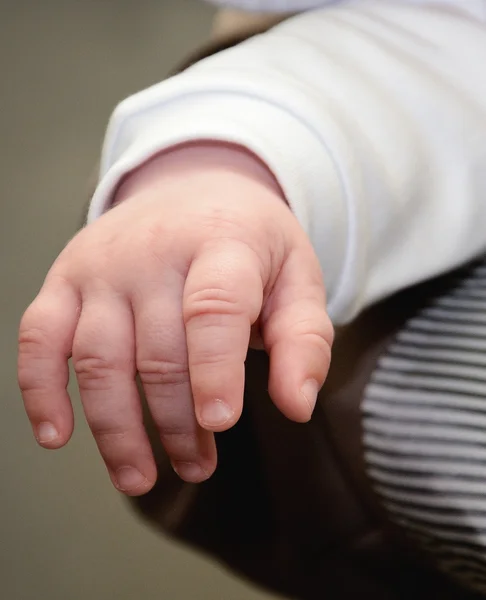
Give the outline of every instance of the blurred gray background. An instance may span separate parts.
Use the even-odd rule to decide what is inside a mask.
[[[0,149],[1,305],[0,512],[0,597],[4,600],[187,600],[258,600],[268,596],[239,582],[215,564],[170,543],[138,521],[111,485],[79,410],[77,393],[71,388],[77,407],[77,427],[72,441],[67,448],[56,453],[40,450],[33,441],[16,385],[16,336],[19,317],[38,289],[50,265],[78,225],[93,174],[108,117],[115,104],[125,96],[161,79],[184,55],[207,37],[213,12],[198,0],[0,0]]]

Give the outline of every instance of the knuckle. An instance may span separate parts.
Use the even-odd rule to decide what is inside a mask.
[[[329,346],[332,347],[334,341],[335,335],[335,330],[333,325],[329,317],[326,313],[322,323],[321,328],[320,334]]]
[[[195,319],[206,318],[214,318],[239,315],[243,312],[241,302],[235,293],[221,288],[208,288],[191,293],[187,298],[184,304],[183,315],[184,321],[186,325]]]
[[[119,370],[119,366],[113,361],[108,360],[101,357],[91,356],[79,356],[73,359],[73,364],[75,372],[77,376],[80,387],[87,389],[94,389],[99,390],[108,389],[113,378],[114,373]]]
[[[319,322],[315,319],[306,319],[300,322],[296,326],[296,334],[303,337],[303,338],[329,352],[332,346],[334,338],[334,329],[329,318],[327,317]]]
[[[25,316],[20,325],[18,342],[19,346],[19,352],[22,356],[26,355],[27,356],[36,355],[46,347],[48,343],[48,337],[47,333],[38,327],[31,326]]]
[[[227,351],[223,352],[217,350],[214,345],[212,345],[205,348],[200,348],[196,353],[195,351],[191,352],[191,365],[193,369],[196,368],[200,369],[203,367],[217,366],[218,369],[223,371],[234,364],[234,360],[230,359],[230,355]],[[194,385],[198,382],[193,382],[193,387]]]
[[[45,388],[46,384],[46,372],[49,366],[47,359],[48,359],[46,350],[47,346],[47,336],[42,330],[30,327],[21,329],[19,334],[17,375],[18,383],[20,390],[23,394]],[[46,368],[39,368],[44,364]]]
[[[122,442],[130,435],[130,431],[122,428],[118,425],[101,422],[92,422],[90,425],[91,432],[96,439],[98,444],[105,446]]]
[[[283,319],[272,321],[264,326],[264,336],[267,343],[272,346],[276,342],[282,338],[282,331],[285,331],[285,338],[291,338],[309,345],[322,352],[326,359],[330,359],[331,350],[334,339],[334,328],[329,318],[326,314],[324,318],[306,317],[295,321],[289,326],[285,327]]]
[[[331,354],[331,349],[332,343],[327,336],[323,336],[322,334],[318,333],[308,333],[303,336],[305,341],[312,345],[314,348],[318,348],[321,353],[326,357],[326,361],[330,360]]]
[[[37,377],[29,372],[24,371],[20,368],[18,371],[18,377],[17,379],[19,388],[22,395],[28,394],[32,392],[38,391],[44,387]]]
[[[159,359],[140,359],[137,363],[137,369],[140,379],[144,385],[179,385],[185,383],[189,380],[189,373],[187,364],[167,359],[157,358]]]
[[[41,292],[37,297],[24,312],[19,325],[19,342],[26,348],[32,347],[37,348],[49,345],[51,337],[48,332],[53,329],[58,321],[54,310],[51,303],[49,303],[50,298]]]
[[[29,370],[19,367],[17,376],[18,384],[20,391],[23,395],[31,392],[35,392],[41,390],[45,388],[45,381],[41,380],[37,375]]]

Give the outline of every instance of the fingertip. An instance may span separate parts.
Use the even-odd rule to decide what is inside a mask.
[[[300,390],[301,395],[308,407],[311,416],[315,408],[320,387],[318,383],[315,379],[309,379],[305,381]]]
[[[144,495],[150,491],[155,485],[157,477],[152,474],[147,475],[135,467],[129,466],[123,466],[116,470],[116,472],[111,472],[110,476],[113,484],[118,491],[130,497],[135,497]]]
[[[308,410],[304,410],[300,411],[296,411],[292,414],[286,417],[288,418],[296,423],[301,424],[305,424],[309,422],[311,420],[313,412],[312,412]]]
[[[156,482],[147,482],[147,484],[132,490],[123,490],[115,486],[119,492],[128,497],[139,497],[149,493],[154,486]]]
[[[33,427],[35,439],[40,447],[49,450],[55,450],[61,448],[67,444],[72,434],[72,429],[66,432],[62,432],[61,429],[50,422],[44,421]]]
[[[217,399],[213,401],[205,403],[198,411],[198,421],[201,427],[206,430],[212,432],[222,432],[227,430],[234,426],[238,420],[240,415],[239,412],[234,409],[222,400]]]
[[[281,344],[274,346],[270,354],[270,364],[269,393],[275,405],[288,419],[300,423],[306,423],[311,419],[315,408],[320,390],[327,375],[328,361],[323,353],[316,353],[310,345],[295,344]]]
[[[214,472],[215,466],[202,465],[194,462],[174,461],[172,466],[177,475],[184,481],[188,483],[201,483],[209,479]]]
[[[284,390],[280,382],[278,385],[270,383],[269,388],[269,394],[274,404],[286,418],[297,423],[304,424],[311,420],[313,411],[308,401],[296,385],[294,392],[287,386]]]
[[[298,364],[298,354],[293,360],[284,360],[294,357],[273,353],[270,358],[270,368],[269,393],[275,405],[285,417],[297,423],[306,423],[311,420],[317,401],[321,387],[322,387],[316,378],[317,375],[323,381],[322,373],[310,373],[304,363]]]

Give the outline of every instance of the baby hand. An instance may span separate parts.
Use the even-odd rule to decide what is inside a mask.
[[[210,477],[216,466],[215,433],[235,425],[242,411],[246,354],[250,343],[262,343],[270,358],[269,391],[274,403],[288,418],[302,423],[309,419],[328,370],[333,331],[325,310],[325,297],[320,267],[308,238],[289,209],[272,174],[252,155],[239,147],[208,143],[181,147],[160,155],[131,175],[119,188],[116,197],[117,206],[78,234],[62,252],[51,269],[40,292],[21,320],[19,346],[19,381],[27,412],[39,444],[53,450],[66,444],[73,431],[73,412],[66,388],[68,381],[68,359],[72,357],[85,414],[115,487],[131,496],[146,493],[156,482],[156,466],[144,427],[135,378],[139,373],[153,418],[175,470],[185,481],[198,482]]]

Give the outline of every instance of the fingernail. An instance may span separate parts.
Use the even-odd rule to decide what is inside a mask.
[[[318,383],[314,380],[307,380],[303,385],[301,389],[301,393],[304,397],[309,406],[311,412],[313,412],[317,401],[317,397],[319,392],[319,387]]]
[[[202,425],[212,428],[215,427],[220,427],[227,423],[233,416],[234,412],[227,404],[220,400],[217,400],[213,402],[206,404],[202,409],[200,413],[200,421]]]
[[[138,487],[144,484],[147,480],[145,476],[133,467],[123,467],[118,469],[116,473],[116,480],[118,489],[122,491],[132,491]]]
[[[39,443],[47,443],[52,441],[56,439],[59,435],[56,429],[51,423],[47,422],[43,422],[38,425],[37,430],[37,434],[36,436]]]
[[[204,470],[201,466],[196,463],[178,461],[173,463],[173,468],[179,477],[185,481],[190,482],[196,483],[204,481],[209,478],[210,474]]]

